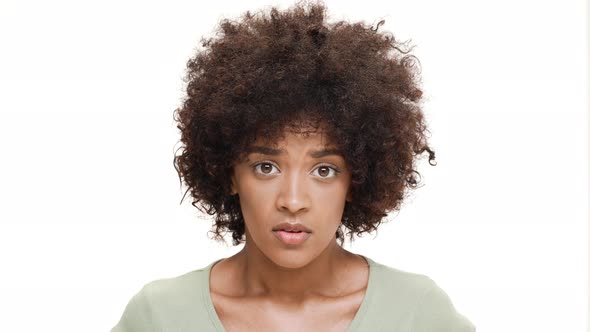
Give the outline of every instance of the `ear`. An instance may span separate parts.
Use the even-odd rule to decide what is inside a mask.
[[[349,188],[346,198],[346,202],[350,202],[348,203],[352,202],[352,190]]]

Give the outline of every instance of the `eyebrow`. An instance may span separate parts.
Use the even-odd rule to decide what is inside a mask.
[[[247,149],[247,153],[257,153],[266,155],[275,156],[287,153],[284,149],[277,149],[268,147],[260,146],[252,146]],[[330,155],[337,155],[342,156],[342,150],[333,148],[331,149],[315,150],[311,150],[309,153],[310,156],[314,158],[321,158]]]

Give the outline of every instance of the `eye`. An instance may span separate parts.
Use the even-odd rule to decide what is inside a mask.
[[[273,168],[278,170],[272,163],[266,162],[260,162],[262,163],[255,164],[254,167],[255,172],[264,175],[269,175],[278,173],[279,172],[272,173]]]
[[[331,178],[336,176],[339,172],[336,168],[329,166],[325,165],[321,165],[314,169],[315,170],[311,173],[315,173],[321,178]]]

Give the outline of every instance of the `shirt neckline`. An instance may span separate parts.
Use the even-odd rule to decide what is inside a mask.
[[[359,254],[366,261],[369,267],[369,273],[367,287],[360,306],[348,327],[346,332],[360,331],[359,327],[363,319],[373,297],[375,280],[375,271],[376,263],[369,258]],[[211,295],[210,286],[210,275],[212,267],[224,258],[215,261],[208,265],[204,270],[205,276],[202,280],[203,283],[201,288],[203,300],[211,321],[218,332],[226,332],[226,331],[214,307]]]

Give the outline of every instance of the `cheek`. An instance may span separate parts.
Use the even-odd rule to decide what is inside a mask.
[[[311,212],[317,217],[317,220],[323,220],[325,227],[331,230],[340,224],[346,201],[347,187],[343,185],[341,186],[336,186],[329,188],[316,188],[312,197],[314,204],[314,208],[315,212]]]
[[[273,204],[273,193],[267,189],[260,186],[255,186],[252,184],[245,183],[240,188],[240,205],[245,221],[251,230],[256,227],[264,227],[265,223],[272,222],[272,220],[268,220],[268,216],[272,214]]]
[[[321,202],[329,201],[331,206],[337,205],[343,208],[349,188],[348,181],[340,181],[325,187],[319,186],[313,191],[314,199]]]

